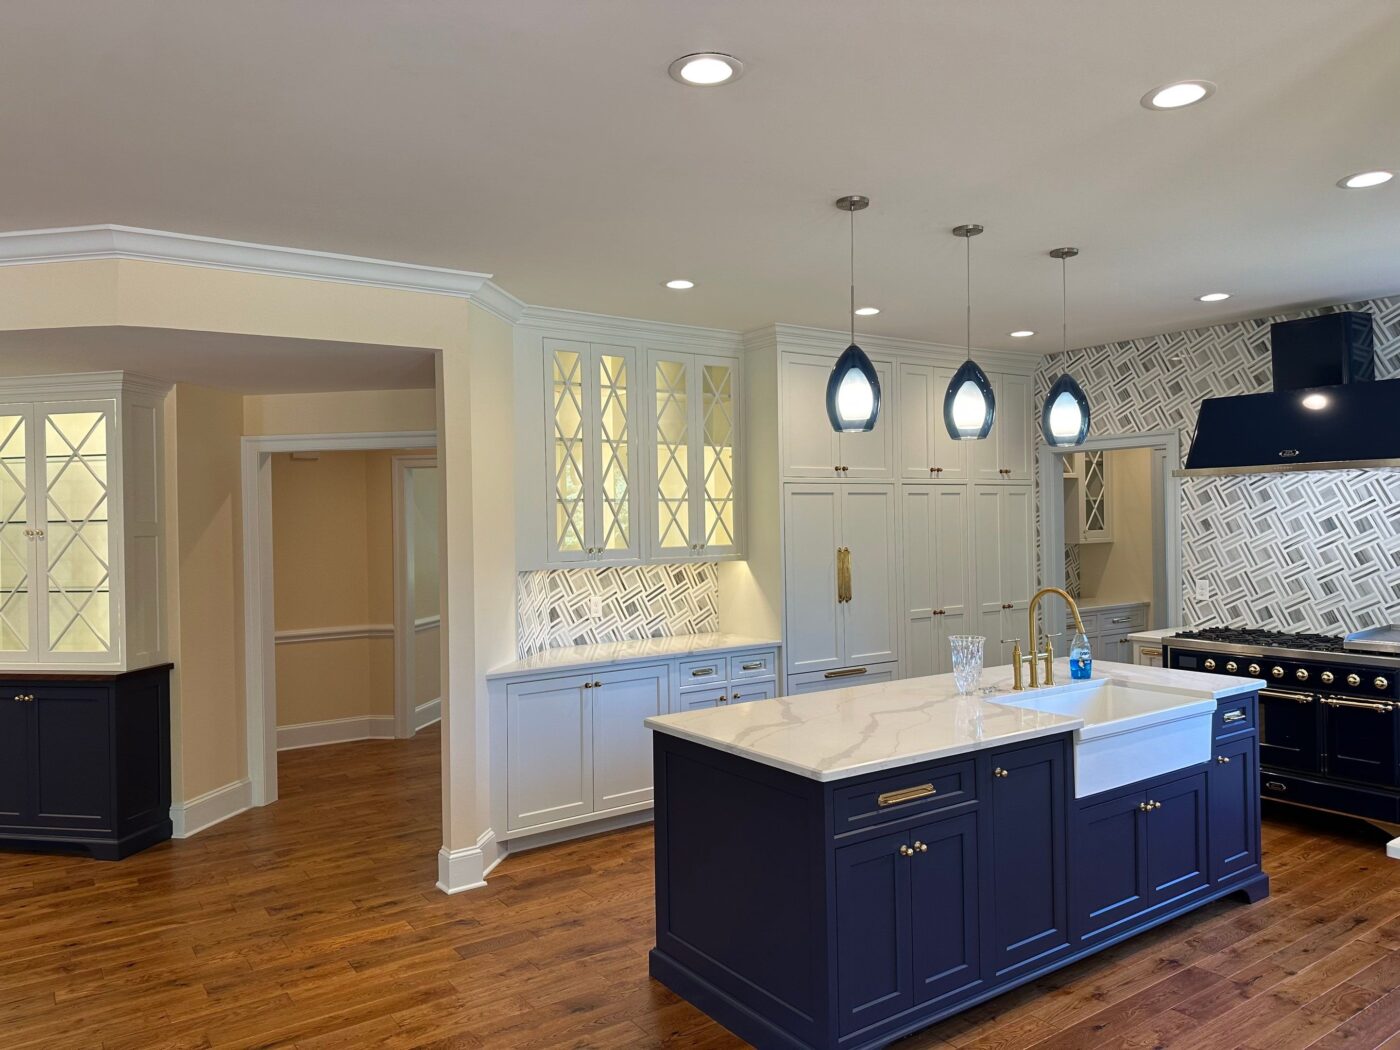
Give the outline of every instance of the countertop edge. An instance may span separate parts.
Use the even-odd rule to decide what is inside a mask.
[[[738,641],[680,650],[668,653],[651,653],[620,656],[605,656],[561,662],[557,664],[539,667],[519,667],[520,661],[513,661],[494,668],[484,675],[487,680],[501,679],[595,667],[674,660],[678,658],[761,649],[781,649],[781,640],[758,638],[746,638]],[[626,643],[603,643],[608,644],[630,644]]]

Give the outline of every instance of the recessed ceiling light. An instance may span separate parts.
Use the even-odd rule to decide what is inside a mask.
[[[694,53],[677,58],[669,67],[669,75],[678,82],[691,86],[716,86],[736,80],[742,75],[744,67],[742,62],[733,56],[721,53]]]
[[[1198,300],[1202,302],[1212,303],[1226,300],[1230,298],[1230,293],[1220,292],[1213,292],[1199,296]]]
[[[880,309],[872,306],[866,306],[855,309],[855,314],[862,316],[872,316],[880,313]]]
[[[1033,336],[1036,333],[1032,330],[1017,330],[1009,333],[1012,338],[1025,338]]]
[[[674,290],[687,290],[695,287],[694,282],[686,279],[673,279],[665,282],[665,287]]]
[[[1340,180],[1337,185],[1342,188],[1353,189],[1374,187],[1390,181],[1394,176],[1392,172],[1384,170],[1378,170],[1354,174]]]
[[[1301,403],[1304,407],[1314,411],[1326,408],[1329,403],[1329,398],[1325,395],[1318,393],[1313,393],[1303,397]]]
[[[1141,98],[1141,104],[1146,108],[1154,110],[1169,110],[1182,108],[1203,101],[1215,92],[1215,84],[1202,80],[1190,80],[1163,85],[1150,91]]]

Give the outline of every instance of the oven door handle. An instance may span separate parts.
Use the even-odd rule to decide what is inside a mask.
[[[1298,703],[1312,703],[1316,697],[1312,694],[1272,689],[1260,689],[1259,696],[1288,700]]]
[[[1352,708],[1385,714],[1395,711],[1395,705],[1387,702],[1378,702],[1356,701],[1331,696],[1322,698],[1322,702],[1330,706]]]

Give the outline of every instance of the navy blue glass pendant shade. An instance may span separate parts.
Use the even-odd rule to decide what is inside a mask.
[[[990,381],[985,372],[970,358],[954,374],[945,393],[943,409],[944,422],[951,437],[957,440],[978,440],[987,438],[995,419],[996,405],[995,395]]]
[[[1089,432],[1091,421],[1090,407],[1084,391],[1070,374],[1064,373],[1055,381],[1046,397],[1041,414],[1041,431],[1047,443],[1054,447],[1072,447],[1082,444]]]
[[[826,405],[829,419],[833,429],[839,432],[869,432],[874,428],[878,415],[881,398],[880,383],[872,362],[860,347],[853,343],[839,356],[827,383]]]

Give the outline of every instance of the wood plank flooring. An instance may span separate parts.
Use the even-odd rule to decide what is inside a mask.
[[[408,742],[364,742],[282,754],[282,802],[238,817],[189,841],[167,843],[120,863],[0,853],[0,1047],[128,1049],[192,1047],[733,1048],[746,1045],[646,977],[646,955],[653,937],[650,827],[643,827],[519,855],[504,862],[486,889],[448,898],[433,889],[439,833],[438,734],[433,729]],[[1253,908],[1225,901],[896,1044],[902,1050],[1135,1048],[1281,1050],[1384,1047],[1400,1050],[1400,863],[1385,860],[1377,838],[1287,812],[1268,816],[1264,852],[1275,895]],[[734,872],[735,886],[762,873]]]

